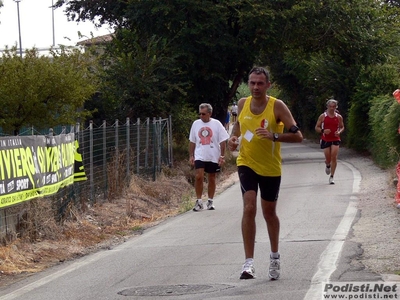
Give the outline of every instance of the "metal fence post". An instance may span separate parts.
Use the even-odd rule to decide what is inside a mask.
[[[115,161],[116,167],[115,165],[116,182],[116,186],[118,186],[119,172],[119,167],[118,169],[119,163],[119,135],[118,137],[119,131],[119,123],[118,118],[115,123]]]
[[[75,128],[76,135],[75,138],[78,142],[78,143],[80,150],[82,161],[83,166],[85,162],[85,154],[83,145],[83,141],[81,141],[83,134],[80,133],[80,125],[77,121]],[[86,170],[85,171],[86,173]]]
[[[127,183],[129,182],[130,174],[130,120],[128,116],[126,119],[126,137],[127,141],[126,143],[127,147],[126,162],[126,177]]]
[[[173,167],[173,162],[172,145],[172,116],[170,115],[169,114],[167,127],[168,139],[168,153],[169,167]]]
[[[140,127],[141,125],[140,118],[137,118],[136,127],[137,138],[136,149],[137,156],[136,161],[136,165],[137,175],[139,175],[140,171]],[[147,151],[146,152],[147,154]]]
[[[107,192],[108,188],[107,179],[107,140],[106,129],[107,127],[106,120],[103,120],[103,163],[103,178],[104,182],[103,186],[104,186],[103,190],[104,200],[108,199],[107,198]]]
[[[85,129],[83,129],[82,134],[80,136],[80,141],[79,139],[80,145],[79,143],[81,150],[83,149],[87,149],[85,147],[86,140],[85,133]],[[85,161],[86,156],[87,158],[87,153],[84,151],[82,151],[82,160]]]
[[[149,136],[150,124],[150,120],[148,117],[146,120],[146,144],[145,149],[149,149]],[[147,170],[149,166],[148,159],[149,161],[149,151],[146,151],[145,154],[145,169]]]
[[[90,166],[90,199],[93,204],[95,198],[94,195],[94,172],[93,168],[94,166],[93,159],[94,161],[93,154],[93,122],[91,119],[89,127],[89,146]]]
[[[157,118],[153,117],[153,132],[152,136],[153,146],[153,181],[157,180],[156,179],[156,150],[157,152],[156,145],[156,119]]]
[[[160,172],[161,170],[162,154],[161,156],[162,150],[162,121],[161,117],[159,117],[159,121],[157,124],[157,138],[158,142],[157,149],[157,171]]]

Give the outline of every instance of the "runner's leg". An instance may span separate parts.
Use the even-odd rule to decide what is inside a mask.
[[[204,168],[197,168],[195,174],[195,190],[197,199],[201,199],[202,198],[204,179]]]
[[[339,145],[331,145],[330,149],[331,165],[331,175],[334,176],[337,165],[337,160],[339,149]]]

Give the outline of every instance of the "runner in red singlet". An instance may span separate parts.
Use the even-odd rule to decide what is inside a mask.
[[[330,175],[329,180],[329,184],[334,184],[334,175],[336,170],[337,164],[337,159],[339,150],[339,146],[341,142],[340,135],[344,130],[344,126],[343,117],[338,113],[337,109],[338,105],[338,101],[331,99],[326,102],[327,110],[319,116],[317,123],[315,127],[316,132],[321,133],[321,137],[320,146],[324,150],[325,160],[326,167],[325,168],[326,175]]]

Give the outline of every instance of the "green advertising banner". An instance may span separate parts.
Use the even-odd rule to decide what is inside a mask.
[[[74,133],[51,136],[23,136],[1,137],[0,140],[0,208],[2,208],[20,203],[32,199],[52,195],[56,193],[63,187],[70,185],[74,182],[75,157],[79,158],[80,167],[84,175],[82,161],[80,154],[76,155],[78,145],[74,137]]]

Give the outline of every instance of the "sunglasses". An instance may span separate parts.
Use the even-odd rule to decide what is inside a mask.
[[[199,113],[199,115],[203,115],[202,116],[206,115],[206,113]]]

